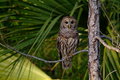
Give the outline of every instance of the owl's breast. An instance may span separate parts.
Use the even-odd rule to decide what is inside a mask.
[[[68,38],[67,41],[67,45],[71,46],[75,41],[75,39],[73,38]]]
[[[65,38],[74,38],[78,37],[78,32],[76,31],[67,31],[65,32],[60,32],[60,35],[64,37]]]

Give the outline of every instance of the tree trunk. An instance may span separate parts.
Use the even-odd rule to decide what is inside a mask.
[[[89,7],[88,22],[88,28],[89,32],[88,30],[89,36],[88,35],[89,41],[89,59],[88,63],[89,71],[89,80],[101,80],[100,74],[100,70],[99,57],[99,41],[98,40],[94,40],[95,36],[99,36],[99,0],[89,0]]]

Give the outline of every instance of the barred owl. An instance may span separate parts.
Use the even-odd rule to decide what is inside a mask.
[[[76,19],[70,16],[67,16],[63,18],[60,25],[60,30],[58,34],[57,43],[58,52],[60,56],[61,59],[64,58],[66,59],[62,62],[62,67],[63,69],[67,69],[71,67],[72,65],[72,57],[68,57],[70,56],[77,51],[76,50],[79,40],[78,37],[77,27],[77,23]]]

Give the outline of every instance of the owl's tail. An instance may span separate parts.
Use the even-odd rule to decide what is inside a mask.
[[[62,68],[64,69],[68,69],[68,68],[72,67],[72,60],[71,62],[72,58],[70,57],[66,59],[62,62]]]

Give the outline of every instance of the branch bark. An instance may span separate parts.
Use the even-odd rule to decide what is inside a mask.
[[[89,52],[88,50],[89,56],[88,66],[89,68],[89,80],[101,80],[100,71],[99,56],[99,41],[98,40],[94,40],[95,36],[99,36],[99,31],[100,33],[99,26],[99,3],[100,5],[99,0],[89,0],[89,7],[88,22],[88,31],[89,45]]]
[[[113,50],[119,53],[120,53],[120,49],[116,48],[112,46],[107,45],[100,37],[96,36],[95,39],[97,39],[107,48],[111,50]]]
[[[45,59],[34,56],[21,52],[13,47],[10,46],[6,44],[7,45],[3,45],[1,42],[0,44],[1,46],[16,52],[17,53],[23,56],[35,59],[41,61],[45,62],[46,63],[54,63],[61,62],[65,60],[65,58],[63,58],[59,60],[49,61],[51,60],[45,60]],[[74,56],[80,53],[84,52],[88,52],[88,50],[81,50],[76,52],[72,55],[68,57]]]

